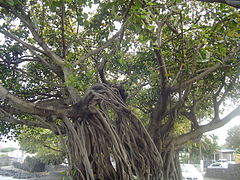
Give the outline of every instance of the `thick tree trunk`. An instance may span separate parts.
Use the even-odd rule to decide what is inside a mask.
[[[163,152],[163,159],[164,165],[162,170],[164,175],[162,179],[163,180],[181,180],[182,178],[180,166],[178,152],[172,151],[170,152]]]
[[[178,152],[172,151],[165,151],[163,149],[159,158],[159,162],[154,164],[151,163],[151,155],[148,153],[155,154],[159,154],[157,149],[146,149],[143,144],[138,144],[142,150],[141,154],[134,152],[134,149],[131,149],[128,144],[123,143],[124,139],[120,139],[120,137],[114,140],[108,138],[108,132],[102,134],[95,132],[95,135],[91,134],[93,130],[86,128],[84,131],[84,123],[80,123],[76,130],[69,131],[67,143],[68,142],[69,157],[71,168],[71,174],[74,180],[83,180],[87,179],[92,180],[128,180],[134,179],[147,180],[181,180],[181,175],[178,157]],[[94,139],[98,139],[97,143]],[[113,141],[117,142],[112,144]]]
[[[65,116],[62,118],[65,129],[66,135],[67,152],[72,176],[74,180],[95,180],[99,179],[104,180],[130,180],[134,179],[147,180],[180,180],[178,158],[174,148],[157,148],[149,134],[139,119],[135,115],[130,112],[121,98],[117,90],[104,84],[100,84],[93,87],[87,94],[82,101],[77,107],[76,116]],[[168,143],[168,147],[172,143]],[[165,145],[160,147],[166,147]]]

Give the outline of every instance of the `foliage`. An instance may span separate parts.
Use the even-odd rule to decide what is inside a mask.
[[[217,136],[212,134],[212,135],[205,136],[203,137],[203,141],[201,142],[199,146],[202,148],[202,152],[204,157],[209,160],[213,160],[213,154],[217,152],[219,149],[220,151],[220,147],[217,142],[218,138]]]
[[[42,162],[48,164],[60,164],[64,161],[66,157],[61,145],[59,141],[59,137],[58,137],[50,131],[46,129],[36,128],[32,128],[24,127],[22,128],[21,129],[21,133],[18,137],[17,139],[20,145],[22,150],[27,151],[25,152],[36,154],[36,158],[38,158]]]
[[[228,148],[239,149],[240,147],[240,137],[239,139],[240,133],[240,125],[236,126],[235,126],[228,130],[228,136],[226,138],[226,145]]]
[[[14,124],[8,122],[0,121],[0,143],[2,140],[3,142],[5,138],[9,139],[10,140],[14,140],[15,136],[16,138],[19,133],[18,128],[19,127]]]
[[[30,172],[41,172],[45,171],[45,166],[47,165],[41,162],[40,161],[40,160],[35,157],[31,157],[27,156],[24,160],[24,162],[23,163],[17,162],[15,161],[13,164],[14,167],[20,169]]]
[[[240,14],[237,8],[229,6],[225,3],[206,3],[185,0],[179,1],[111,0],[86,0],[82,1],[74,0],[41,0],[37,1],[29,0],[20,0],[12,1],[0,0],[0,33],[5,37],[0,45],[1,52],[0,61],[0,119],[2,123],[2,129],[5,134],[15,128],[17,124],[25,125],[32,128],[20,127],[21,133],[19,139],[26,150],[40,153],[45,152],[47,160],[52,152],[42,149],[44,145],[59,150],[64,150],[66,154],[72,174],[75,179],[131,179],[134,175],[141,179],[180,179],[179,168],[176,153],[188,143],[201,137],[204,133],[222,126],[240,114],[239,98],[240,94],[240,62],[240,49],[239,45],[240,35]],[[226,99],[236,103],[235,108],[225,118],[220,116]],[[116,163],[117,170],[113,168],[111,161]],[[62,146],[58,145],[61,140]]]
[[[218,138],[218,137],[212,134],[213,135],[204,135],[199,142],[195,143],[188,144],[188,147],[183,149],[182,152],[183,157],[181,159],[184,163],[188,163],[190,162],[196,164],[197,164],[201,161],[199,160],[213,160],[214,158],[214,153],[216,153],[220,148],[220,147],[217,142]]]

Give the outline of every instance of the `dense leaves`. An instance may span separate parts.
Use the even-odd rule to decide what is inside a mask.
[[[32,153],[37,155],[35,156],[43,162],[49,164],[59,164],[63,163],[66,157],[64,152],[63,151],[64,148],[61,146],[59,138],[50,131],[45,129],[34,128],[34,129],[26,127],[23,127],[20,134],[17,138],[22,150],[26,151],[28,153]]]
[[[228,148],[232,148],[237,150],[237,148],[239,152],[240,146],[240,142],[239,138],[240,132],[240,126],[238,125],[239,126],[235,126],[228,130],[228,135],[226,139],[226,143],[227,141],[226,145]]]
[[[228,6],[229,2],[213,3],[204,3],[197,1],[172,1],[118,0],[114,1],[88,0],[41,0],[37,1],[29,0],[0,0],[0,32],[4,37],[0,45],[0,99],[0,118],[3,122],[2,130],[6,133],[12,129],[12,124],[18,124],[49,129],[46,141],[57,141],[56,136],[52,137],[52,132],[60,137],[72,171],[71,175],[76,178],[129,179],[136,177],[147,179],[180,179],[179,168],[176,154],[187,142],[201,138],[203,133],[222,126],[240,113],[239,98],[240,49],[239,45],[240,37],[240,14],[238,9]],[[234,102],[234,109],[225,117],[220,116],[226,100]],[[34,131],[38,140],[44,140],[46,130],[34,129],[29,132]],[[23,143],[25,148],[30,150],[31,146]],[[20,137],[27,137],[28,132],[24,132]],[[33,149],[39,151],[39,146]],[[31,145],[38,145],[35,141]],[[100,154],[105,156],[94,156]]]
[[[220,147],[217,142],[218,138],[218,137],[212,134],[213,135],[204,135],[199,142],[195,143],[197,142],[190,143],[186,146],[180,154],[182,155],[181,160],[184,163],[188,163],[190,162],[194,164],[198,164],[200,161],[201,160],[213,160],[215,159],[214,155],[220,148]]]

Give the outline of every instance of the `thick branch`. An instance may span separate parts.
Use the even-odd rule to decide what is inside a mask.
[[[70,68],[65,67],[65,60],[60,57],[53,52],[51,50],[41,37],[39,35],[37,31],[36,32],[36,28],[30,18],[28,14],[27,16],[26,14],[22,9],[20,10],[10,7],[11,10],[13,14],[19,18],[28,28],[31,32],[34,38],[43,49],[48,57],[57,65],[61,67],[64,74],[64,78],[66,82],[67,81],[69,76],[72,72]],[[79,102],[79,95],[76,89],[73,87],[69,85],[67,88],[69,92],[73,102],[76,103],[78,100]],[[40,56],[36,54],[35,55],[42,60]]]
[[[34,24],[30,18],[28,14],[27,16],[26,14],[21,8],[21,10],[11,7],[10,8],[13,14],[21,20],[28,28],[32,34],[34,38],[43,49],[46,53],[48,57],[52,59],[56,64],[60,66],[64,66],[65,63],[64,60],[51,51],[51,50],[48,46],[40,36],[36,30],[36,26],[35,28]]]
[[[74,65],[78,65],[79,64],[85,59],[89,58],[91,56],[100,52],[104,49],[111,45],[120,34],[122,34],[122,33],[124,30],[124,28],[126,24],[126,22],[125,22],[117,33],[110,38],[106,43],[94,50],[90,51],[83,56],[78,59],[74,64]]]
[[[160,50],[156,49],[154,49],[155,55],[156,53],[157,61],[159,66],[161,78],[161,84],[163,89],[167,87],[168,82],[167,75],[167,71],[164,59],[162,55]]]
[[[104,71],[105,66],[107,62],[107,60],[108,59],[104,58],[103,59],[100,63],[97,68],[98,68],[99,75],[101,79],[102,83],[108,84],[108,83],[105,76]]]
[[[214,117],[213,121],[219,121],[220,119],[219,112],[219,108],[220,104],[218,103],[217,98],[215,95],[213,98],[214,115]]]
[[[200,126],[198,124],[196,115],[194,111],[189,111],[191,112],[181,112],[181,115],[185,116],[186,118],[192,122],[192,129],[196,129],[196,127]]]
[[[41,53],[45,55],[47,55],[47,53],[38,48],[23,41],[19,38],[13,34],[9,32],[1,30],[0,32],[6,36],[10,38],[15,40],[30,50],[42,63],[52,70],[61,77],[62,76],[61,74],[61,70],[56,66],[54,66],[50,64],[42,57],[38,54],[37,55],[36,51]]]
[[[226,4],[236,8],[240,8],[240,1],[238,0],[196,0],[198,1],[210,3],[216,3],[214,2]]]
[[[62,10],[61,8],[62,13],[61,14],[61,29],[62,33],[61,31],[62,41],[62,57],[65,58],[66,54],[66,49],[65,34],[64,22],[65,20],[65,2],[63,2],[62,5]]]
[[[0,99],[1,99],[5,101],[10,105],[20,111],[26,113],[30,114],[34,114],[44,116],[48,116],[53,114],[58,115],[59,115],[64,112],[61,111],[63,110],[57,109],[58,108],[51,106],[47,106],[43,107],[36,105],[38,104],[31,103],[29,102],[16,97],[11,94],[0,84]]]
[[[15,40],[20,43],[26,47],[31,50],[37,51],[41,53],[46,55],[46,53],[40,49],[23,41],[19,38],[10,32],[4,30],[0,30],[1,33],[10,38]]]
[[[193,78],[181,83],[181,87],[184,88],[189,85],[192,84],[197,81],[202,79],[211,73],[222,67],[223,64],[227,62],[231,59],[232,59],[235,54],[240,51],[240,46],[236,48],[233,52],[228,55],[230,56],[228,56],[221,61],[223,62],[220,62],[209,68],[205,70],[205,71],[194,77]],[[179,89],[179,85],[177,83],[176,85],[171,87],[171,92],[174,92],[178,90]]]
[[[212,121],[206,125],[200,126],[195,130],[188,133],[180,136],[176,138],[175,139],[174,141],[175,145],[180,146],[190,140],[193,140],[201,135],[206,132],[214,130],[223,126],[229,122],[229,121],[238,116],[240,116],[240,106],[239,106],[236,108],[226,116],[220,120],[218,121]]]
[[[0,109],[0,121],[3,121],[8,122],[14,124],[20,124],[29,126],[38,127],[44,128],[47,129],[52,129],[52,126],[47,125],[40,123],[36,121],[32,121],[26,120],[18,119],[14,117],[7,112],[1,108]]]

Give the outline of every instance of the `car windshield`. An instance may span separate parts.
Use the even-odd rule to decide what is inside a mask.
[[[212,164],[212,166],[221,166],[221,164],[219,163],[214,163],[216,164]]]

